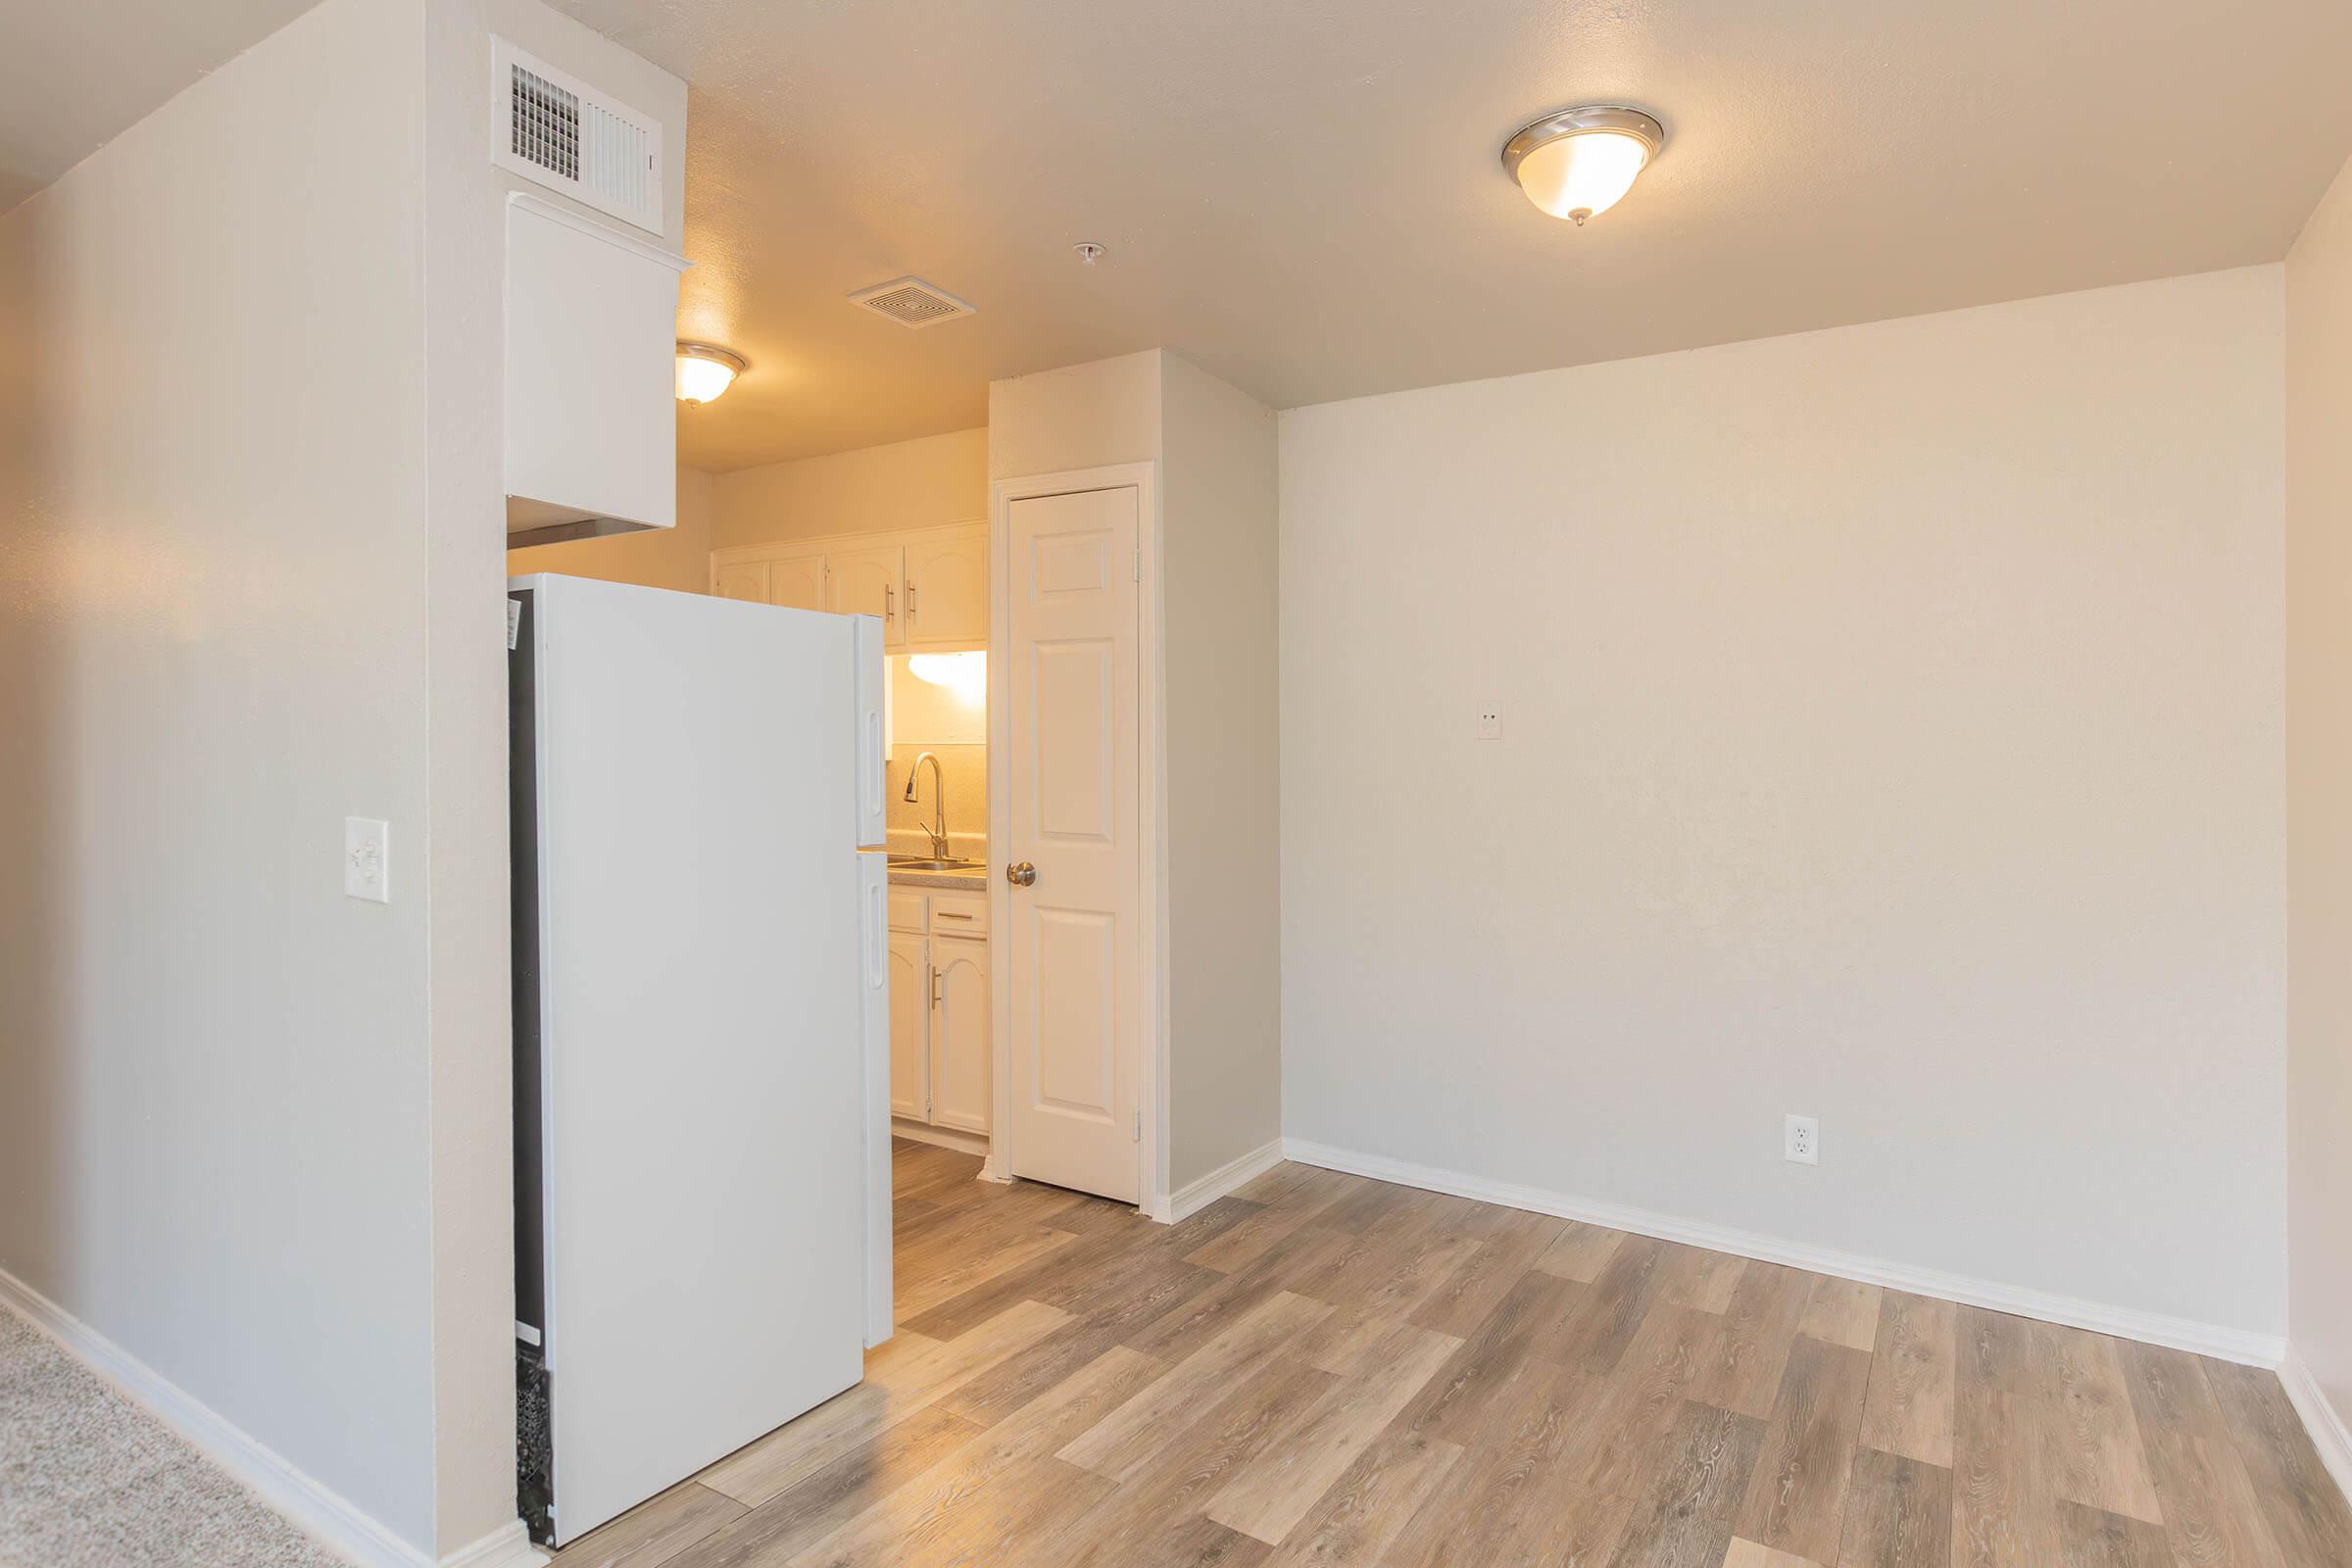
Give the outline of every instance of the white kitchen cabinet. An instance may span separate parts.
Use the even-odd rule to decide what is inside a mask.
[[[884,647],[887,653],[985,650],[989,626],[988,523],[975,521],[883,533],[839,536],[717,550],[710,557],[710,592],[795,608],[875,615],[884,622]],[[763,585],[760,596],[748,591],[754,582]]]
[[[712,590],[717,597],[756,603],[768,603],[770,584],[770,565],[764,562],[748,562],[719,566],[713,571]]]
[[[987,570],[988,529],[985,523],[932,530],[908,536],[905,548],[906,646],[914,649],[985,647],[988,638],[989,605]]]
[[[989,999],[989,965],[983,896],[894,887],[888,893],[892,1116],[897,1120],[986,1136],[992,1124],[993,1079]]]
[[[685,259],[541,197],[511,192],[505,214],[503,456],[509,543],[539,543],[674,525],[676,475],[674,368],[678,277]]]
[[[826,609],[837,613],[862,613],[882,617],[884,624],[884,648],[893,652],[904,648],[906,639],[903,583],[904,550],[894,544],[875,548],[828,551],[825,558],[827,584]]]
[[[889,1040],[891,1114],[918,1121],[930,1120],[931,1083],[930,977],[926,937],[893,930],[888,937]]]
[[[987,941],[980,939],[934,936],[930,943],[933,973],[931,1023],[931,1121],[935,1124],[983,1135],[990,1130],[992,1102],[989,1031]]]
[[[803,556],[781,558],[766,564],[769,571],[767,602],[788,608],[817,611],[829,608],[826,602],[826,559],[821,553]]]

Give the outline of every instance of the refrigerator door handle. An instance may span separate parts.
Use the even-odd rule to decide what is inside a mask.
[[[863,889],[865,909],[861,927],[861,949],[863,960],[863,983],[869,990],[884,985],[885,977],[883,970],[886,923],[886,881],[869,880]]]

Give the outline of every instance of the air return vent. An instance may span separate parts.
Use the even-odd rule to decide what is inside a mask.
[[[531,57],[502,38],[494,38],[495,162],[513,172],[657,235],[665,231],[662,190],[662,128],[660,123]]]
[[[850,302],[877,313],[910,328],[918,328],[975,313],[975,307],[914,277],[905,277],[849,294]]]

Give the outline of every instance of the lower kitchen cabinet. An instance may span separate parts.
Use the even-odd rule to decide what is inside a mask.
[[[890,1039],[890,1099],[892,1115],[921,1121],[929,1121],[931,1089],[928,1014],[929,978],[927,941],[923,935],[892,931],[888,941],[888,968]]]
[[[988,950],[986,940],[936,936],[929,939],[933,973],[930,1056],[931,1094],[930,1120],[936,1125],[984,1134],[990,1130],[992,1102],[988,992]]]
[[[990,1131],[993,1107],[993,1068],[990,1040],[988,944],[985,936],[932,933],[944,907],[951,918],[971,918],[963,911],[979,903],[967,898],[922,900],[893,896],[889,944],[891,1112],[895,1118],[983,1136]],[[928,904],[922,929],[903,929]]]

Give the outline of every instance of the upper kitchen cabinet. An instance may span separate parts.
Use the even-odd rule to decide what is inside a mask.
[[[936,527],[803,540],[715,551],[710,558],[710,592],[728,597],[757,598],[775,605],[873,615],[883,621],[886,652],[985,650],[989,636],[988,529],[986,522],[962,522]]]
[[[754,603],[770,603],[770,564],[762,562],[753,562],[720,567],[713,572],[711,592],[718,597]]]
[[[904,551],[897,543],[855,550],[828,550],[824,561],[828,582],[825,609],[837,613],[860,613],[880,617],[884,625],[884,647],[892,651],[905,647],[903,576]]]
[[[988,528],[984,522],[908,535],[905,551],[906,646],[917,649],[984,649],[988,639],[989,606],[987,573]]]
[[[826,610],[826,563],[822,554],[780,559],[764,564],[768,574],[766,602],[784,607],[815,611]]]
[[[674,378],[676,315],[683,259],[607,224],[527,192],[508,196],[505,295],[505,474],[510,547],[674,525],[676,477]]]

